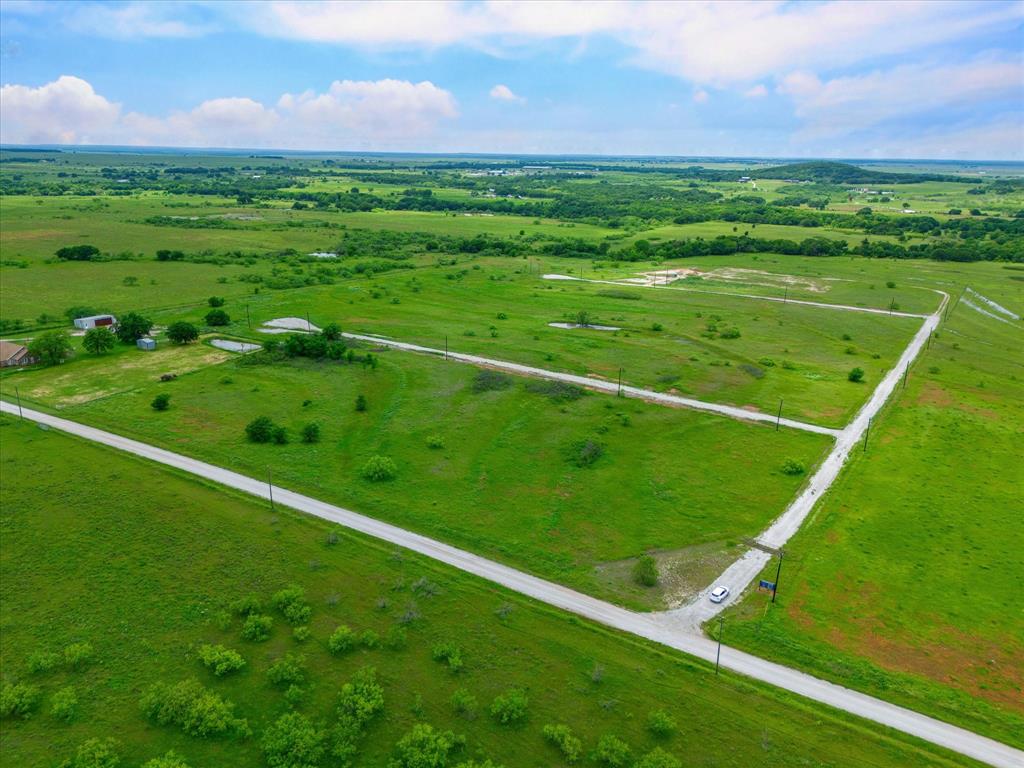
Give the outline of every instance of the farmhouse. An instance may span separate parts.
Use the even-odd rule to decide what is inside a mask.
[[[74,319],[74,326],[79,329],[84,330],[88,330],[99,327],[105,327],[113,329],[118,324],[115,316],[108,314],[97,315],[78,318]]]
[[[30,356],[26,347],[6,340],[0,340],[0,367],[8,367],[30,365],[37,362],[37,358]]]

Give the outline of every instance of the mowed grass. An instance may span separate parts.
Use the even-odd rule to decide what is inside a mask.
[[[263,294],[249,303],[253,326],[278,317],[310,315],[313,324],[340,323],[346,331],[383,335],[441,350],[446,340],[450,349],[551,369],[617,380],[621,368],[625,383],[776,414],[782,399],[784,416],[836,427],[844,426],[899,356],[921,321],[722,296],[542,279],[519,262],[493,259],[447,268],[422,270],[289,293]],[[550,322],[571,321],[578,311],[588,311],[591,322],[622,328],[617,332],[549,327]],[[865,381],[854,385],[846,377],[854,366],[865,370]],[[732,328],[739,332],[739,338],[727,338]],[[246,333],[244,321],[233,330]]]
[[[47,767],[71,756],[85,739],[115,737],[123,764],[133,766],[173,749],[195,766],[262,766],[260,739],[265,726],[290,709],[281,690],[267,682],[267,667],[288,652],[302,654],[307,675],[299,711],[323,729],[333,726],[339,688],[361,667],[373,666],[384,689],[384,712],[370,723],[355,765],[384,766],[398,739],[419,721],[466,736],[466,744],[451,762],[487,756],[508,767],[565,764],[540,733],[549,722],[569,724],[589,753],[602,734],[615,733],[639,756],[658,746],[692,765],[945,766],[974,764],[727,673],[715,676],[708,665],[560,613],[468,575],[282,509],[276,510],[137,459],[0,416],[3,470],[0,563],[0,650],[4,682],[23,681],[41,688],[42,704],[29,720],[4,720],[0,735],[4,764]],[[138,704],[141,693],[155,682],[172,683],[192,677],[234,703],[254,733],[249,739],[197,738],[145,721]],[[272,594],[287,585],[301,586],[311,607],[311,639],[300,645],[278,613],[268,642],[252,643],[240,639],[240,620],[229,612],[230,602],[253,594],[267,605]],[[358,649],[336,658],[326,651],[325,640],[339,623],[383,634],[411,615],[404,649]],[[33,653],[59,651],[73,642],[89,642],[94,648],[93,660],[83,668],[30,675],[27,660]],[[241,652],[247,667],[232,676],[216,679],[196,659],[198,645],[217,642]],[[500,726],[486,713],[492,699],[515,685],[529,696],[527,721],[516,728]],[[53,693],[71,684],[80,702],[70,725],[48,714]],[[649,712],[664,709],[679,726],[669,739],[657,739],[645,728]],[[456,643],[465,666],[457,675],[431,658],[436,643]],[[457,716],[448,700],[461,687],[477,700],[475,717]]]
[[[383,352],[376,371],[353,365],[301,361],[255,366],[230,363],[199,370],[167,383],[158,382],[157,358],[140,352],[108,359],[106,367],[92,361],[4,378],[3,395],[10,401],[17,384],[23,401],[57,407],[62,415],[262,478],[272,472],[275,483],[438,538],[572,586],[642,608],[659,607],[674,597],[663,590],[629,590],[629,568],[610,580],[597,565],[710,542],[736,542],[756,534],[785,507],[804,479],[782,473],[784,459],[793,458],[811,469],[832,441],[820,435],[740,422],[723,417],[595,394],[564,402],[525,390],[528,380],[508,378],[506,389],[478,393],[473,390],[476,367],[398,352]],[[286,446],[252,444],[245,439],[245,424],[263,414],[289,429],[292,441]],[[388,456],[397,463],[397,477],[377,484],[361,477],[364,465],[374,455]],[[578,466],[579,446],[588,440],[602,447],[603,453],[591,466]],[[300,443],[300,429],[310,422],[322,426],[321,443]],[[149,405],[158,392],[171,395],[171,410],[157,414]],[[73,372],[79,383],[80,395],[63,387]],[[368,401],[365,413],[354,410],[358,394]],[[145,373],[128,368],[149,360]]]
[[[1024,418],[1024,348],[1021,323],[1008,324],[983,316],[961,302],[915,366],[908,383],[873,426],[867,453],[856,450],[847,469],[803,529],[787,547],[778,604],[769,607],[764,595],[752,594],[726,619],[727,634],[736,645],[962,725],[1020,747],[1024,745],[1024,614],[1020,597],[1024,527],[1021,516],[1024,482],[1021,441]],[[984,293],[1020,313],[1024,304],[1012,302],[1012,287],[984,286]]]

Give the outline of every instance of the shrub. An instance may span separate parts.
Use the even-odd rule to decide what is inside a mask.
[[[361,394],[356,397],[355,404],[355,410],[358,412],[366,412],[368,405],[366,397]]]
[[[457,714],[467,719],[474,719],[477,709],[477,700],[466,688],[458,688],[452,695],[449,701],[452,708]]]
[[[117,751],[120,745],[118,741],[109,737],[104,739],[96,738],[91,738],[82,743],[76,751],[75,758],[70,764],[70,768],[116,768],[122,763]]]
[[[190,736],[205,736],[226,734],[249,735],[249,729],[246,720],[234,717],[234,705],[203,687],[197,680],[185,680],[173,685],[158,683],[150,687],[141,698],[140,705],[147,718],[160,725],[175,725]]]
[[[329,650],[332,654],[339,655],[350,651],[355,647],[357,640],[356,634],[351,628],[346,625],[339,625],[328,639],[327,644]]]
[[[592,755],[594,761],[609,768],[624,768],[630,762],[631,750],[626,743],[612,734],[605,734],[599,740],[595,750]]]
[[[406,647],[407,643],[407,631],[404,626],[394,625],[388,631],[383,642],[385,647],[391,650],[400,650]]]
[[[443,438],[437,435],[432,435],[426,438],[426,442],[427,446],[431,449],[443,449],[445,445]]]
[[[94,654],[93,646],[87,642],[69,644],[64,650],[64,659],[66,664],[73,669],[78,669],[84,666],[90,662]]]
[[[96,247],[90,244],[80,244],[82,245],[66,246],[59,249],[54,253],[59,259],[66,260],[80,260],[87,261],[100,254],[100,250]]]
[[[288,444],[288,436],[286,428],[280,426],[276,426],[273,431],[273,443],[280,445]]]
[[[304,643],[311,639],[312,635],[308,626],[298,626],[293,629],[293,639],[297,642]]]
[[[382,482],[391,480],[397,475],[397,467],[395,463],[391,458],[379,455],[375,455],[369,459],[363,467],[361,473],[364,479],[374,482]]]
[[[205,315],[205,322],[207,326],[226,326],[230,324],[230,317],[223,309],[213,309]]]
[[[165,411],[168,409],[171,395],[167,393],[161,393],[156,396],[151,403],[152,408],[157,411]]]
[[[119,317],[118,327],[116,333],[118,339],[127,344],[134,344],[138,339],[148,335],[153,325],[152,321],[138,313],[134,312],[129,312]]]
[[[384,688],[376,681],[376,670],[372,667],[363,667],[354,674],[351,680],[343,685],[339,696],[338,717],[344,728],[351,730],[359,730],[384,709]]]
[[[863,381],[865,373],[860,367],[855,367],[849,372],[848,376],[848,380],[854,383],[858,383]]]
[[[56,691],[51,699],[51,705],[50,714],[57,719],[67,722],[71,722],[74,718],[77,712],[78,700],[74,687],[70,686],[66,686]]]
[[[782,469],[783,474],[794,476],[801,475],[806,472],[806,466],[801,462],[792,458],[788,458],[783,462]]]
[[[11,684],[6,683],[0,687],[0,718],[6,718],[14,716],[28,719],[38,706],[40,695],[39,687],[24,683]]]
[[[658,582],[659,575],[656,561],[651,555],[643,555],[636,562],[632,570],[632,574],[635,582],[642,586],[651,587],[655,586]]]
[[[534,380],[526,383],[525,388],[528,392],[545,396],[557,402],[567,402],[576,400],[584,396],[586,392],[582,387],[564,382],[543,380]]]
[[[259,613],[262,607],[260,599],[254,595],[250,595],[238,599],[231,603],[230,608],[236,614],[242,616]]]
[[[41,652],[33,652],[29,657],[27,663],[27,667],[30,674],[38,674],[51,671],[60,665],[63,659],[61,655],[53,652]]]
[[[509,375],[493,370],[485,369],[477,372],[473,380],[472,388],[474,392],[479,393],[490,391],[497,391],[506,389],[510,387],[512,383],[512,379]]]
[[[464,665],[461,654],[461,649],[453,643],[449,642],[434,644],[432,651],[432,658],[436,661],[446,663],[451,672],[456,673],[460,671]]]
[[[82,343],[85,350],[93,354],[99,355],[108,352],[114,348],[116,340],[115,336],[107,327],[97,327],[87,330],[83,338]]]
[[[342,338],[342,331],[341,326],[337,323],[332,322],[325,325],[321,331],[321,335],[326,339],[330,341],[336,341]]]
[[[418,723],[397,742],[395,749],[395,756],[388,764],[388,768],[446,768],[451,752],[464,743],[464,739],[449,731],[439,731],[425,723]]]
[[[308,424],[303,427],[301,432],[302,442],[309,444],[316,443],[320,441],[321,432],[320,425],[314,422]]]
[[[500,725],[515,725],[525,720],[528,703],[528,698],[522,689],[513,688],[498,696],[494,699],[490,708],[490,714]]]
[[[651,330],[657,332],[659,332],[663,330],[663,325],[660,323],[654,322],[656,323],[652,323]]]
[[[569,727],[563,724],[557,725],[545,725],[542,730],[542,735],[544,739],[558,748],[568,763],[576,763],[582,755],[583,749],[582,741],[574,735]]]
[[[153,758],[142,765],[142,768],[190,768],[185,759],[172,750],[161,757]]]
[[[730,327],[720,332],[719,338],[724,339],[735,339],[740,338],[741,334],[738,328]]]
[[[208,303],[211,308],[218,308],[224,306],[226,300],[222,297],[212,296],[208,298]]]
[[[380,637],[376,632],[371,629],[367,629],[360,633],[358,640],[360,645],[367,649],[375,649],[379,647],[381,642]]]
[[[272,607],[280,612],[288,623],[295,625],[307,624],[311,616],[312,609],[306,600],[303,588],[295,585],[291,585],[273,594],[271,601]]]
[[[271,768],[313,768],[321,763],[325,755],[325,734],[319,730],[302,713],[290,712],[281,716],[265,730],[261,739],[261,745],[267,765]]]
[[[186,344],[195,341],[199,336],[199,331],[197,327],[191,323],[184,321],[177,321],[168,326],[166,332],[168,339],[177,344]]]
[[[281,687],[294,684],[299,685],[306,680],[305,658],[301,655],[287,653],[267,669],[267,678],[271,684]]]
[[[674,719],[664,710],[655,710],[650,713],[648,717],[647,724],[648,730],[656,736],[664,738],[673,734],[677,730],[677,725]]]
[[[635,763],[634,768],[683,768],[680,761],[659,747],[656,747]]]
[[[198,650],[198,656],[201,663],[212,671],[215,676],[221,677],[244,668],[246,663],[243,657],[237,652],[222,645],[216,645],[204,644]]]
[[[243,626],[241,635],[243,639],[254,642],[261,642],[265,641],[269,638],[273,623],[271,616],[252,613],[247,616]]]
[[[575,441],[570,446],[568,452],[568,458],[571,463],[578,467],[583,468],[591,466],[604,454],[604,445],[599,441],[589,438]]]
[[[247,437],[251,442],[258,443],[269,443],[273,438],[276,426],[272,420],[266,416],[261,416],[254,419],[246,426],[245,430]]]

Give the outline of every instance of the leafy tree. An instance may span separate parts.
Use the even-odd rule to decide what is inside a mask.
[[[186,321],[177,321],[169,325],[166,332],[168,339],[177,344],[186,344],[195,341],[199,336],[199,329],[194,325]]]
[[[272,439],[275,444],[283,445],[288,443],[288,434],[286,428],[282,426],[276,426],[273,431]]]
[[[308,718],[298,712],[290,712],[281,716],[265,730],[261,740],[261,744],[267,764],[272,768],[319,768],[326,753],[324,732],[316,728]]]
[[[574,320],[577,325],[583,327],[589,327],[593,319],[591,313],[582,309],[574,315]]]
[[[206,326],[226,326],[230,324],[230,317],[223,309],[214,309],[206,314],[205,319]]]
[[[516,688],[511,688],[505,693],[498,696],[494,699],[490,708],[490,714],[500,725],[516,725],[525,720],[528,706],[528,698],[523,690]]]
[[[83,346],[88,352],[98,355],[108,352],[114,348],[116,337],[107,327],[95,327],[86,331],[83,338]]]
[[[592,755],[594,761],[609,768],[625,768],[630,761],[631,751],[628,744],[612,734],[605,734],[599,740],[595,750]]]
[[[865,374],[864,370],[859,367],[854,367],[848,374],[848,380],[854,383],[858,383],[863,381]]]
[[[457,714],[467,719],[474,719],[477,709],[477,700],[466,688],[458,688],[452,695],[449,701],[452,708]]]
[[[677,759],[659,747],[656,747],[635,763],[634,768],[682,768],[682,763]]]
[[[455,736],[452,731],[438,731],[426,723],[417,723],[400,739],[395,748],[395,756],[388,764],[388,768],[446,768],[450,755],[457,747],[464,745],[464,738]]]
[[[244,668],[246,663],[243,657],[237,652],[222,645],[214,645],[206,644],[199,647],[198,654],[201,663],[212,671],[215,676],[221,677]]]
[[[357,640],[356,634],[351,628],[346,625],[339,625],[328,639],[327,644],[328,650],[333,654],[338,655],[350,651],[355,647]]]
[[[397,475],[397,467],[395,463],[391,458],[379,455],[375,455],[369,459],[363,467],[361,473],[364,478],[372,482],[382,482],[391,480]]]
[[[355,410],[358,412],[365,412],[367,409],[367,398],[361,394],[356,397],[355,403]]]
[[[65,647],[64,652],[64,658],[66,665],[73,669],[79,669],[85,666],[92,660],[94,653],[93,646],[88,642],[72,643]]]
[[[155,397],[151,403],[152,408],[157,411],[165,411],[168,409],[171,395],[167,393],[160,393]]]
[[[248,438],[251,442],[258,443],[268,443],[273,439],[276,426],[272,420],[266,416],[260,416],[253,420],[246,426],[245,431]]]
[[[29,355],[38,359],[46,365],[55,365],[61,363],[73,353],[73,345],[68,335],[63,330],[55,330],[42,333],[37,336],[27,346]]]
[[[577,467],[584,468],[591,466],[604,454],[604,444],[599,441],[594,439],[587,438],[572,443],[568,452],[570,461]]]
[[[242,616],[246,616],[254,614],[259,614],[262,608],[262,604],[259,598],[255,595],[248,595],[232,602],[230,606],[231,610],[236,614]]]
[[[638,559],[633,568],[632,573],[635,582],[643,586],[650,587],[655,586],[658,582],[659,575],[656,561],[651,555],[643,555]]]
[[[222,297],[212,296],[208,298],[208,303],[211,308],[218,308],[224,306],[226,300]]]
[[[63,260],[79,260],[86,261],[91,260],[96,256],[100,254],[100,250],[95,246],[88,244],[62,247],[56,251],[56,256]]]
[[[184,257],[184,252],[180,250],[175,250],[161,249],[156,252],[156,259],[159,261],[181,261]]]
[[[153,325],[151,321],[140,314],[135,312],[128,312],[119,319],[117,331],[117,336],[123,343],[130,344],[134,344],[138,339],[148,335]]]
[[[325,325],[320,334],[326,339],[330,341],[336,341],[342,338],[342,330],[340,324],[331,322]]]
[[[25,683],[4,683],[0,689],[0,719],[15,716],[25,719],[29,719],[39,704],[40,692],[38,687]]]
[[[462,670],[464,664],[461,654],[461,650],[455,643],[449,642],[435,644],[432,649],[432,658],[436,661],[445,663],[451,672],[456,673]]]
[[[666,738],[674,733],[677,729],[677,725],[674,719],[664,710],[656,710],[649,713],[647,724],[648,730],[656,736]]]
[[[790,458],[787,458],[783,463],[782,468],[782,472],[787,475],[795,476],[804,474],[806,472],[806,468],[802,461]]]
[[[70,764],[70,768],[117,768],[122,763],[117,751],[120,746],[118,741],[109,737],[104,739],[98,738],[91,738],[82,743],[76,751],[75,757]]]
[[[270,605],[282,614],[288,623],[295,625],[307,624],[311,616],[312,608],[306,600],[303,588],[296,585],[291,585],[273,594]]]
[[[175,725],[190,736],[205,736],[225,734],[249,735],[250,731],[246,720],[234,717],[234,705],[203,687],[197,680],[185,680],[173,685],[158,683],[146,690],[139,703],[147,718],[159,725]]]
[[[305,657],[298,654],[287,653],[268,668],[267,677],[271,684],[283,687],[289,685],[301,685],[306,680]]]
[[[142,768],[190,768],[185,759],[172,750],[161,757],[153,758],[142,765]]]
[[[254,613],[248,615],[243,625],[242,634],[243,639],[255,642],[263,642],[269,638],[273,623],[273,619],[269,616]]]
[[[67,722],[71,722],[77,713],[78,701],[77,695],[73,686],[65,686],[54,693],[51,702],[50,714],[57,719]]]
[[[339,699],[338,714],[339,720],[351,725],[355,724],[362,728],[384,709],[384,691],[381,685],[376,681],[376,670],[372,667],[363,667],[356,672],[351,680],[343,685]]]
[[[320,425],[314,422],[304,426],[302,430],[302,442],[309,444],[320,442]]]
[[[575,763],[583,756],[583,745],[581,740],[573,734],[571,729],[565,724],[552,725],[548,724],[542,728],[542,735],[544,739],[558,748],[567,763]]]

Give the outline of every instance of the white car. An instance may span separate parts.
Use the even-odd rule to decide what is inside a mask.
[[[730,590],[725,586],[720,585],[714,588],[709,595],[709,599],[714,603],[720,603],[730,594]]]

